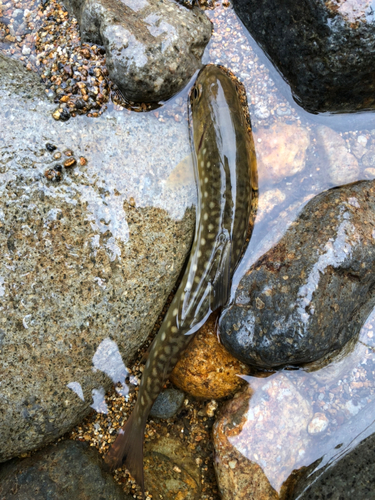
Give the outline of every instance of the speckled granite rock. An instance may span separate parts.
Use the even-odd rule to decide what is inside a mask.
[[[0,137],[0,244],[2,249],[0,260],[0,462],[52,441],[75,425],[90,409],[92,402],[113,382],[124,382],[127,364],[150,332],[179,273],[190,247],[195,217],[190,207],[195,198],[195,186],[175,188],[165,182],[175,167],[190,151],[186,125],[170,121],[162,125],[149,114],[110,112],[96,120],[80,117],[65,123],[55,121],[51,116],[53,105],[39,97],[44,93],[38,79],[17,63],[1,58],[0,79],[0,122],[2,126]],[[61,182],[49,181],[44,174],[51,169],[60,170]],[[72,159],[65,153],[69,149],[78,163],[70,168],[56,166]],[[24,77],[26,87],[15,95],[11,92],[13,80],[20,89]],[[79,157],[84,157],[88,163],[81,165]],[[30,95],[25,101],[19,96]]]
[[[66,7],[77,17],[80,27],[82,39],[98,44],[104,45],[107,53],[106,63],[111,78],[118,86],[126,99],[139,102],[153,102],[167,99],[185,86],[196,70],[200,68],[203,51],[211,36],[211,23],[200,8],[189,9],[170,0],[65,0]]]
[[[118,500],[129,500],[133,497],[124,494],[121,487],[117,484],[109,473],[103,471],[101,467],[101,459],[97,451],[87,444],[68,440],[42,450],[31,457],[21,460],[13,460],[0,466],[0,498],[10,500],[44,500],[48,499],[61,500],[91,500],[95,499]]]
[[[375,107],[373,67],[375,60],[375,20],[371,0],[303,0],[299,2],[288,0],[281,2],[277,0],[233,0],[235,11],[257,41],[262,46],[290,84],[298,102],[310,112],[366,109]]]
[[[145,443],[144,463],[145,483],[145,488],[152,494],[153,498],[162,498],[165,500],[199,500],[201,497],[201,476],[200,469],[193,459],[191,451],[184,446],[175,438],[164,437],[151,441]]]
[[[375,181],[364,181],[322,193],[310,201],[276,246],[269,251],[254,264],[241,280],[233,303],[221,318],[220,334],[223,344],[234,355],[246,363],[262,367],[272,367],[313,361],[342,346],[357,333],[374,302],[373,289],[375,282]]]

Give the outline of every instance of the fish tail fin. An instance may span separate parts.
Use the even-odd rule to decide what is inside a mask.
[[[138,424],[133,411],[123,428],[121,430],[104,459],[106,466],[110,471],[120,467],[124,464],[136,481],[142,488],[143,498],[145,498],[144,489],[143,458],[143,447],[144,423]]]

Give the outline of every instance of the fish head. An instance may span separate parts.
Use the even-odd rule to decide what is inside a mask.
[[[203,143],[205,134],[210,123],[214,126],[221,124],[212,123],[212,120],[221,116],[220,109],[230,107],[232,102],[234,107],[238,98],[235,83],[224,71],[217,66],[213,65],[206,65],[199,73],[189,95],[190,107],[189,119],[190,118],[192,138],[197,155]]]

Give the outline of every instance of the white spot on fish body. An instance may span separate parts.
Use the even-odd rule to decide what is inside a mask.
[[[206,148],[204,148],[202,152],[204,156],[206,153]]]
[[[211,164],[210,162],[207,162],[206,167],[209,168],[210,168]]]
[[[166,338],[166,333],[163,331],[161,335],[161,339],[163,342]]]
[[[209,231],[212,231],[214,228],[213,224],[209,224],[208,227]]]
[[[208,180],[207,176],[204,180],[204,183],[208,183],[209,178]]]
[[[173,316],[177,316],[178,310],[176,307],[173,311]]]
[[[204,197],[207,198],[208,197],[208,193],[206,190],[204,193]]]
[[[197,285],[200,281],[200,279],[197,275],[194,279],[195,283],[197,283]]]
[[[201,245],[205,245],[206,243],[206,241],[203,237],[200,241]]]
[[[194,272],[197,270],[197,265],[195,264],[193,264],[192,269]]]
[[[177,327],[173,326],[171,329],[172,334],[173,333],[177,333],[178,330]]]
[[[209,206],[211,209],[215,207],[215,203],[214,202],[210,202]]]
[[[206,212],[203,217],[204,220],[206,221],[208,219],[208,215]]]
[[[197,256],[198,258],[202,256],[202,252],[200,250],[197,252]]]

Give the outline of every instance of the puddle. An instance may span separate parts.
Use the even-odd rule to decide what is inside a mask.
[[[310,115],[294,102],[289,88],[244,28],[232,9],[218,4],[215,9],[205,11],[215,27],[203,57],[203,63],[221,65],[231,70],[245,87],[248,101],[259,171],[259,198],[252,236],[243,258],[233,278],[232,299],[242,276],[260,256],[276,244],[310,199],[329,188],[358,180],[375,178],[375,113]],[[78,117],[65,124],[56,123],[55,131],[46,133],[46,140],[67,136],[66,145],[88,158],[91,173],[78,173],[77,179],[54,191],[53,197],[60,193],[67,202],[74,204],[74,190],[78,190],[87,207],[87,217],[94,234],[90,244],[94,250],[103,243],[111,261],[122,256],[120,250],[130,237],[123,202],[140,207],[154,206],[165,210],[174,219],[181,219],[186,209],[197,201],[189,153],[187,114],[188,87],[158,109],[143,113],[130,112],[117,102],[107,102],[108,109],[96,118]],[[373,430],[371,417],[375,391],[374,368],[375,359],[374,330],[374,311],[363,326],[358,341],[336,359],[321,368],[306,367],[297,371],[280,371],[267,378],[247,377],[253,393],[242,429],[230,439],[231,443],[245,458],[260,465],[274,489],[278,492],[293,470],[313,463],[322,457],[319,468],[333,462]],[[30,2],[15,3],[2,0],[0,21],[1,51],[40,71],[47,53],[38,58],[35,46],[38,31],[44,23],[42,10]],[[115,342],[107,339],[93,357],[93,368],[107,374],[117,386],[117,395],[127,397],[129,390],[126,380],[130,373],[123,363]],[[111,136],[85,150],[90,140],[90,130],[111,123]],[[91,390],[92,407],[105,415],[109,410],[102,387]],[[84,399],[85,389],[76,379],[69,381],[68,388],[80,400]],[[295,421],[287,434],[279,433],[276,427],[292,416],[296,402]],[[3,160],[17,153],[7,144],[3,144]],[[166,133],[169,142],[181,145],[172,149],[163,148],[162,140]],[[30,11],[23,26],[20,12],[12,18],[16,8]],[[103,276],[96,278],[96,286],[106,291],[107,281]],[[32,316],[26,314],[23,319],[25,329],[32,323]],[[81,119],[82,128],[79,135],[73,122]],[[1,171],[2,181],[9,181],[11,173]],[[4,278],[0,278],[0,297],[4,295]],[[33,135],[25,133],[25,150]],[[10,117],[16,127],[21,126],[19,119]],[[122,177],[116,174],[121,168],[128,173]],[[122,416],[122,407],[119,403],[115,413]],[[78,45],[80,40],[73,38],[73,45]],[[51,212],[51,221],[59,217]],[[48,41],[40,30],[38,36]],[[98,447],[104,446],[103,442],[95,442]],[[213,498],[208,492],[203,498]]]

